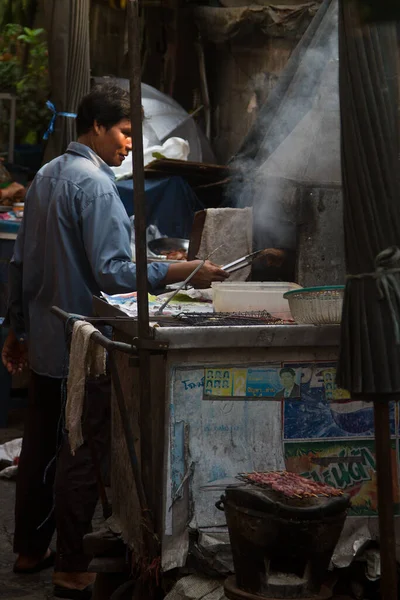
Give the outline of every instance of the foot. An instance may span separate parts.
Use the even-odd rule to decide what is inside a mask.
[[[51,556],[51,551],[49,548],[44,555],[40,554],[41,555],[29,555],[19,554],[15,563],[15,568],[22,570],[32,569]]]
[[[96,573],[80,572],[61,572],[55,571],[53,575],[53,584],[67,589],[76,590],[82,590],[95,582],[96,577]]]

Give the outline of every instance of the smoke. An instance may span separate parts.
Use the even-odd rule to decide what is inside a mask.
[[[281,75],[265,106],[260,110],[254,130],[248,137],[241,151],[231,164],[235,174],[228,193],[230,204],[236,207],[253,206],[255,248],[278,247],[295,249],[299,202],[299,189],[304,185],[315,185],[340,184],[340,135],[338,69],[338,11],[337,0],[327,0],[320,10],[323,14],[316,15],[312,37],[309,30],[300,42],[295,54]]]

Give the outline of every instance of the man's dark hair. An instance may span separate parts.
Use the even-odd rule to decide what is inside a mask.
[[[78,136],[88,133],[93,126],[95,121],[100,125],[109,129],[124,119],[130,120],[131,116],[129,92],[114,84],[107,83],[94,86],[90,92],[81,101],[78,108],[76,120],[76,127]]]
[[[279,376],[281,376],[285,373],[289,373],[294,378],[296,377],[296,373],[295,372],[292,368],[286,367],[284,368],[282,368],[279,373]]]

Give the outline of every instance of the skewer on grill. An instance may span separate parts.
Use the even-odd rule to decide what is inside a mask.
[[[298,474],[286,471],[271,471],[263,473],[257,472],[244,474],[240,474],[236,477],[244,482],[258,487],[270,489],[289,498],[296,498],[303,499],[315,497],[324,497],[328,498],[343,495],[343,491],[331,486],[310,480]],[[285,479],[287,483],[285,490]]]

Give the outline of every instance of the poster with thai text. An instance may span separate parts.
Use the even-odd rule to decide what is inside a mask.
[[[350,516],[377,516],[377,508],[376,463],[373,439],[360,439],[349,441],[333,441],[285,442],[285,462],[287,470],[343,490],[351,496]],[[396,446],[396,440],[392,440],[392,473],[396,514],[400,514],[399,485],[397,475]]]

